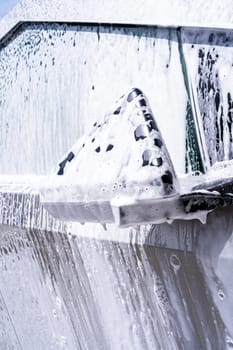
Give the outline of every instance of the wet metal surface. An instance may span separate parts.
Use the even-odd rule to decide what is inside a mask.
[[[218,210],[210,215],[206,226],[194,221],[188,223],[183,221],[155,226],[141,226],[131,229],[119,229],[114,226],[68,224],[56,221],[42,211],[35,196],[9,194],[5,203],[6,197],[0,197],[0,349],[91,349],[180,349],[231,349],[233,345],[233,334],[232,229],[233,225],[231,208]],[[188,96],[180,63],[180,50],[174,30],[142,29],[135,32],[128,28],[112,31],[102,30],[97,26],[84,27],[39,24],[26,26],[14,36],[7,46],[1,46],[0,85],[1,108],[0,123],[1,173],[46,173],[87,127],[104,114],[108,106],[103,101],[112,105],[113,99],[128,88],[128,84],[142,87],[154,103],[156,118],[170,148],[177,168],[184,170],[185,146],[185,124]],[[224,46],[219,62],[226,62],[227,71],[221,71],[221,80],[216,78],[217,62],[212,63],[213,49],[195,39],[195,49],[188,40],[183,52],[189,66],[192,86],[197,88],[192,99],[198,101],[211,162],[232,156],[230,123],[232,103],[232,89],[224,78],[231,70],[231,42]],[[209,91],[209,101],[215,125],[206,124],[204,99]],[[218,93],[219,85],[224,81],[222,95]],[[198,74],[198,67],[203,74],[201,78]],[[221,105],[225,114],[221,117]]]
[[[224,210],[210,216],[208,224],[202,225],[196,222],[189,224],[182,222],[174,223],[171,228],[173,237],[169,238],[168,224],[151,227],[147,233],[135,230],[124,230],[125,234],[132,237],[138,234],[147,236],[147,245],[124,243],[82,237],[77,234],[44,231],[33,229],[22,229],[1,225],[0,260],[1,277],[0,282],[1,321],[0,346],[5,349],[153,349],[226,349],[231,347],[233,327],[231,319],[232,310],[232,283],[229,275],[232,268],[232,260],[228,254],[232,251],[231,242],[231,234],[232,220],[230,211]],[[183,239],[189,237],[192,247],[191,251],[173,249],[175,240]],[[89,225],[84,230],[90,230],[95,226]],[[219,234],[222,225],[227,228]],[[80,224],[80,233],[84,229]]]

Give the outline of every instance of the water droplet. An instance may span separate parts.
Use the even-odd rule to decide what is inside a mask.
[[[143,153],[142,158],[143,162],[142,165],[143,167],[149,165],[149,161],[152,154],[150,150],[145,150]]]
[[[130,329],[133,335],[137,335],[138,333],[138,329],[137,324],[133,323],[132,325],[131,323]]]
[[[155,138],[154,141],[154,145],[160,148],[161,148],[163,144],[161,140],[157,138]]]
[[[108,152],[112,150],[114,146],[111,144],[109,144],[106,149],[106,152]]]
[[[162,166],[163,162],[163,159],[160,157],[156,157],[158,158],[154,158],[151,162],[152,167],[153,166],[157,166],[158,167]]]
[[[60,345],[61,349],[63,349],[67,348],[67,344],[68,346],[67,341],[67,340],[65,336],[61,336],[60,339]]]
[[[110,254],[108,250],[106,249],[104,249],[103,252],[103,254],[106,260],[109,260],[110,258]]]
[[[226,339],[227,349],[230,349],[228,350],[233,349],[233,339],[231,337],[227,336]]]
[[[170,263],[174,269],[175,271],[175,272],[179,270],[181,266],[181,263],[178,257],[176,257],[178,256],[174,254],[170,256]]]
[[[223,290],[219,290],[218,293],[218,295],[221,301],[223,301],[225,298],[225,292],[224,294]]]
[[[56,297],[56,305],[58,309],[61,309],[62,307],[62,302],[60,298],[58,297]]]
[[[120,114],[121,110],[121,107],[118,107],[114,112],[113,114],[115,115]]]

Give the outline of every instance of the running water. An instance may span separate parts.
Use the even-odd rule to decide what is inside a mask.
[[[208,225],[202,225],[197,222],[190,224],[183,222],[126,230],[120,230],[110,225],[104,235],[100,225],[72,225],[58,230],[20,229],[2,225],[1,230],[0,262],[1,276],[0,288],[1,294],[1,347],[5,349],[94,349],[214,349],[226,349],[226,340],[230,338],[232,307],[231,278],[229,274],[231,270],[231,260],[224,248],[231,236],[232,218],[230,210],[211,215]],[[228,223],[228,229],[220,232],[220,226],[224,224],[223,216]],[[228,246],[228,254],[233,249]]]

